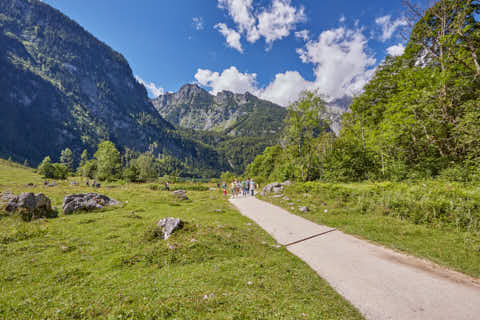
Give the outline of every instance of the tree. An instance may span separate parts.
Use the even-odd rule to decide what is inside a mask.
[[[51,160],[49,156],[46,156],[38,168],[39,172],[43,177],[53,179],[66,179],[68,176],[68,168],[63,164],[55,163],[51,163]]]
[[[102,141],[98,146],[97,152],[94,155],[97,165],[96,178],[102,181],[107,180],[112,180],[119,177],[121,166],[120,157],[120,153],[112,142],[108,141]]]
[[[302,181],[307,181],[315,178],[316,174],[314,172],[316,168],[314,167],[315,157],[314,140],[326,127],[324,120],[322,120],[321,115],[325,110],[325,103],[319,95],[313,92],[305,91],[302,95],[299,100],[290,106],[287,115],[284,139],[286,145],[287,153],[297,165],[296,166],[299,172],[297,175]]]
[[[74,169],[74,162],[73,155],[72,151],[68,148],[65,149],[61,151],[60,162],[61,163],[65,165],[69,171],[73,171]]]
[[[46,157],[45,157],[39,166],[38,169],[39,174],[46,178],[54,178],[55,173],[55,169],[51,162],[51,158],[48,156]]]
[[[138,176],[139,181],[147,181],[151,179],[157,178],[159,175],[158,164],[155,159],[152,153],[148,152],[140,155],[135,161],[135,167],[137,168]]]
[[[88,153],[86,149],[84,150],[83,151],[81,155],[79,167],[81,167],[85,165],[88,160]]]

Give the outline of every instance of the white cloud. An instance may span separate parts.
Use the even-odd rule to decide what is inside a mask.
[[[194,28],[198,31],[203,30],[204,28],[204,22],[202,17],[193,17],[192,20],[192,24]]]
[[[228,90],[238,93],[250,92],[262,98],[276,103],[285,106],[297,100],[301,92],[305,90],[317,90],[328,99],[340,98],[346,95],[352,96],[360,93],[365,85],[371,78],[375,71],[376,59],[368,53],[367,39],[364,35],[362,29],[351,30],[342,27],[336,29],[326,30],[319,35],[318,39],[308,41],[304,48],[297,50],[302,62],[312,64],[315,77],[313,81],[305,80],[298,71],[287,71],[276,75],[272,82],[263,88],[257,87],[256,74],[241,73],[238,69],[232,66],[221,73],[203,69],[199,69],[195,77],[199,84],[212,88],[213,95],[222,90]]]
[[[245,35],[247,41],[253,43],[263,37],[270,48],[273,42],[288,36],[292,30],[294,30],[297,24],[306,20],[303,7],[297,8],[291,5],[291,0],[273,0],[270,7],[260,9],[255,11],[252,4],[253,0],[218,0],[218,6],[223,9],[227,10],[229,14],[232,18],[236,25],[236,31],[240,36]]]
[[[240,41],[241,35],[236,31],[227,27],[225,23],[219,23],[214,26],[215,30],[216,28],[226,39],[226,41],[229,47],[233,48],[237,50],[242,53],[243,53],[243,49]]]
[[[257,90],[257,94],[263,99],[276,103],[283,106],[287,106],[297,100],[301,92],[308,89],[312,88],[314,84],[306,80],[296,71],[286,71],[288,72],[277,74],[274,79],[264,90]]]
[[[150,93],[151,97],[156,98],[160,95],[164,94],[164,89],[160,87],[157,87],[155,83],[151,82],[149,83],[145,81],[141,78],[139,76],[135,75],[135,79],[146,88],[149,93]]]
[[[346,19],[345,15],[342,15],[339,20],[340,23],[344,23],[346,20]]]
[[[229,68],[224,70],[221,74],[204,69],[198,69],[194,77],[198,82],[200,84],[212,88],[212,93],[216,94],[221,91],[226,90],[236,93],[241,93],[250,92],[255,94],[257,92],[256,85],[256,74],[240,73],[236,67],[232,66]]]
[[[402,44],[396,44],[398,45],[394,45],[388,48],[387,49],[387,53],[392,56],[399,56],[403,54],[405,50],[405,46]]]
[[[387,16],[380,17],[375,20],[376,24],[378,24],[382,29],[382,35],[380,36],[380,40],[384,42],[392,38],[393,35],[398,28],[405,26],[409,25],[408,24],[407,20],[405,18],[401,18],[397,19],[394,21],[392,21],[392,17],[389,15],[385,15]]]
[[[304,41],[308,41],[310,39],[309,34],[309,30],[304,30],[296,32],[294,34],[296,38],[303,39]]]
[[[246,33],[248,41],[253,43],[259,39],[259,35],[256,26],[256,18],[253,14],[252,0],[218,0],[218,6],[223,9],[226,9],[229,13],[233,20],[237,25],[239,33]]]
[[[361,29],[352,30],[341,27],[339,28],[325,31],[321,33],[317,41],[309,41],[306,45],[304,49],[297,49],[301,59],[304,63],[314,63],[315,87],[322,93],[334,98],[340,97],[346,94],[352,96],[358,93],[370,79],[373,73],[373,67],[377,60],[368,53],[367,39],[363,34]]]
[[[290,0],[274,0],[271,7],[261,12],[258,16],[258,30],[260,35],[264,37],[267,44],[271,44],[272,42],[283,38],[289,35],[290,33],[295,27],[297,23],[305,21],[306,17],[304,13],[304,8],[302,7],[298,9],[290,5]]]

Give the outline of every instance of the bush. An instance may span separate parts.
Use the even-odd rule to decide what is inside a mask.
[[[81,176],[83,177],[87,177],[93,180],[96,174],[97,166],[97,164],[95,160],[89,160],[85,162],[85,164],[77,169],[77,173]]]
[[[55,163],[51,163],[51,160],[49,156],[45,157],[41,164],[39,165],[38,170],[39,174],[43,176],[44,178],[55,179],[66,179],[68,176],[68,168],[63,164]]]

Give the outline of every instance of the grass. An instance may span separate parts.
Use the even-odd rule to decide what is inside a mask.
[[[179,203],[169,192],[153,189],[151,184],[111,184],[99,191],[123,203],[119,206],[95,212],[77,214],[27,223],[14,216],[0,217],[0,319],[362,319],[361,315],[303,262],[275,243],[271,237],[232,208],[219,192],[193,187],[188,192],[190,200]],[[2,161],[0,165],[0,191],[10,190],[16,194],[27,191],[44,193],[52,199],[53,205],[60,207],[65,195],[93,190],[83,186],[70,186],[68,181],[58,182],[58,186],[49,188],[42,185],[42,179],[31,170]],[[156,238],[153,228],[160,218],[169,216],[179,217],[186,222],[184,229],[175,233],[166,241]],[[25,186],[31,182],[35,187]]]
[[[480,277],[480,233],[479,222],[480,191],[479,186],[436,181],[425,181],[414,183],[363,183],[341,184],[315,182],[311,183],[297,183],[284,189],[284,193],[289,199],[266,197],[265,199],[287,209],[312,221],[332,227],[353,235],[423,258],[475,277]],[[304,213],[298,209],[302,206],[308,206],[311,211]]]

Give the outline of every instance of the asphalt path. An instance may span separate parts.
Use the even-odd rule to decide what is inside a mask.
[[[283,209],[253,197],[230,199],[233,205],[244,215],[251,219],[270,234],[276,241],[305,262],[363,314],[366,319],[378,320],[389,319],[476,320],[480,320],[480,280],[449,270],[424,260],[409,256],[349,235],[335,229],[320,225],[290,213]]]

